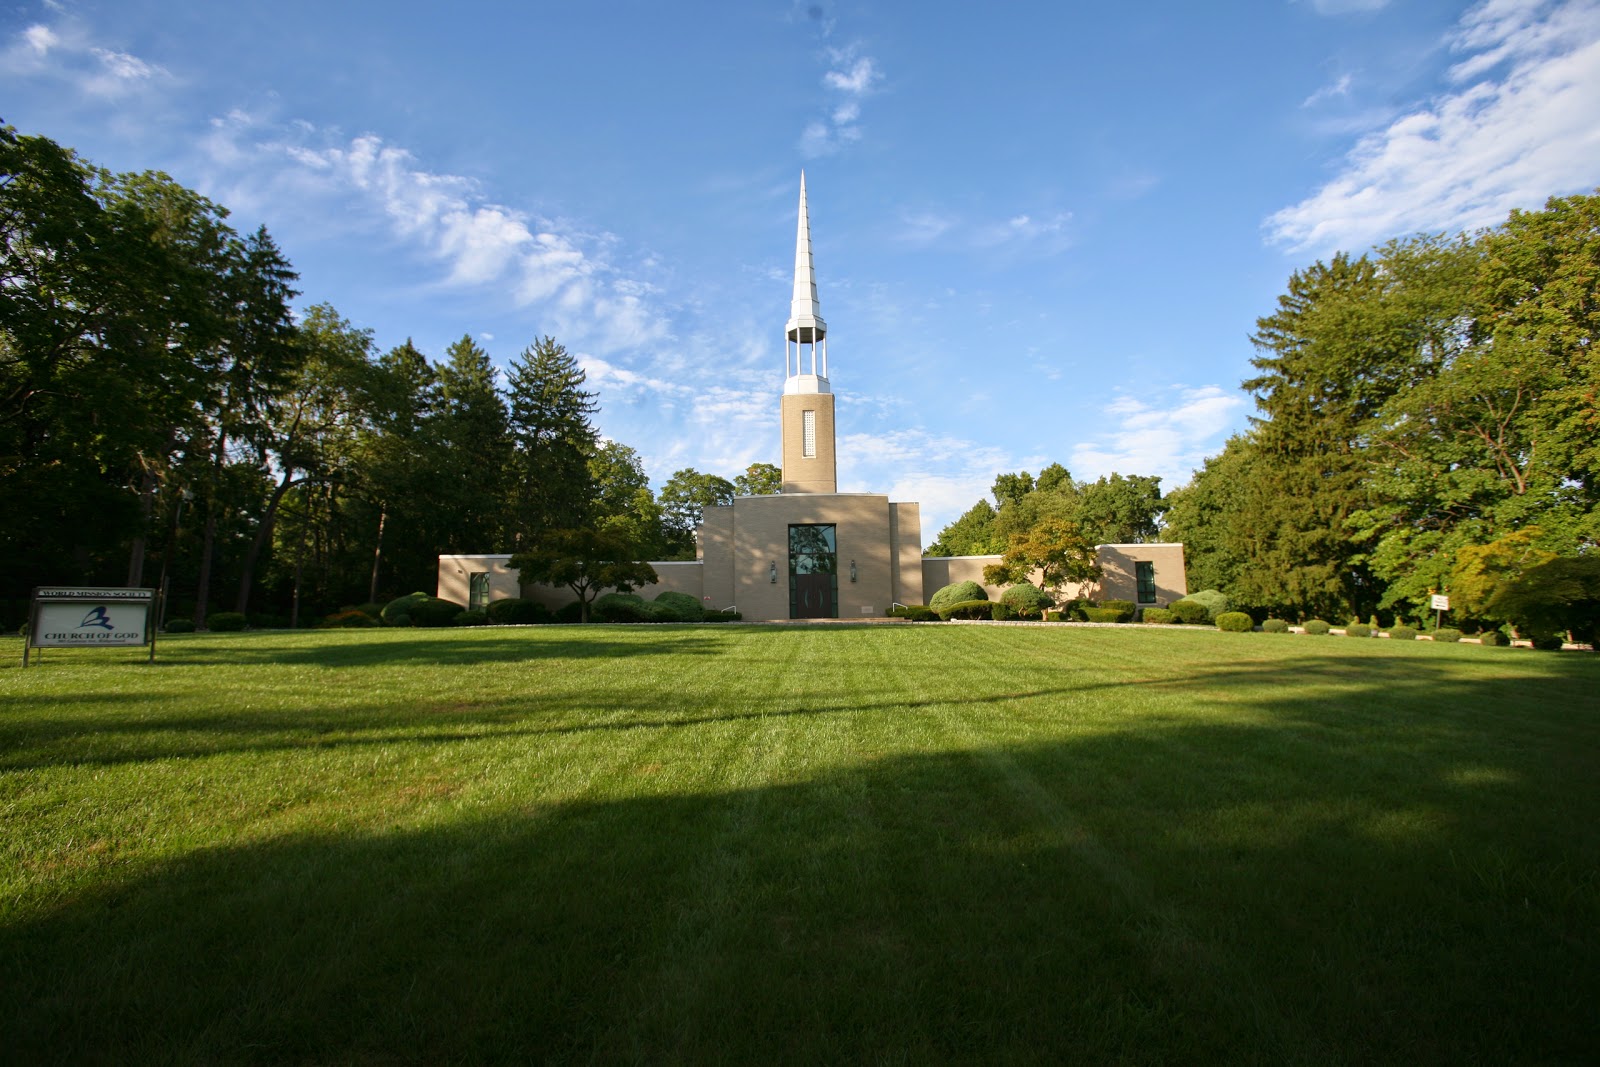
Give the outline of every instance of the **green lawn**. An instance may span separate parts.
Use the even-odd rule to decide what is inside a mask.
[[[1168,629],[924,625],[864,627],[597,627],[201,635],[164,641],[153,668],[132,651],[47,652],[39,669],[0,669],[0,1059],[22,1062],[888,1061],[1251,1062],[1591,1062],[1600,1044],[1600,658],[1592,654]]]

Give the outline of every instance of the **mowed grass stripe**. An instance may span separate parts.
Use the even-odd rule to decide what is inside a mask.
[[[167,645],[153,670],[103,653],[52,656],[40,671],[0,671],[0,1025],[27,1059],[233,1061],[1013,1059],[1124,1060],[1580,1059],[1591,1040],[1600,908],[1594,657],[1482,648],[1168,630],[903,625],[895,628],[663,627],[199,636]]]

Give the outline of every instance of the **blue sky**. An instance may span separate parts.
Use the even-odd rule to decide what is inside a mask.
[[[0,17],[0,119],[71,146],[111,170],[160,169],[230,208],[240,231],[265,222],[301,274],[302,303],[329,302],[388,348],[410,337],[432,357],[469,332],[502,364],[545,333],[579,356],[600,396],[602,433],[639,449],[656,485],[685,465],[730,477],[755,460],[775,462],[799,172],[806,169],[818,278],[840,425],[840,488],[922,501],[926,540],[986,492],[996,473],[1062,462],[1078,477],[1157,473],[1170,489],[1247,422],[1248,336],[1298,266],[1415,232],[1473,229],[1600,183],[1600,3],[1596,0],[1151,2],[1138,5],[1015,2],[985,8],[942,0],[545,3],[218,3],[196,0],[8,3]]]

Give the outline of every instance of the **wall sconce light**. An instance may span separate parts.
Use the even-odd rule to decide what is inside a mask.
[[[778,580],[778,573],[775,560],[769,564],[769,576],[771,584],[776,584]]]
[[[857,583],[857,569],[856,562],[852,559],[849,566],[849,579],[851,583]]]

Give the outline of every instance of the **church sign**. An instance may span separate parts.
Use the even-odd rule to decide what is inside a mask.
[[[24,666],[28,666],[29,650],[50,647],[126,647],[149,646],[151,660],[154,654],[153,610],[156,600],[156,590],[147,588],[91,587],[43,587],[35,589],[27,640],[24,649]]]

